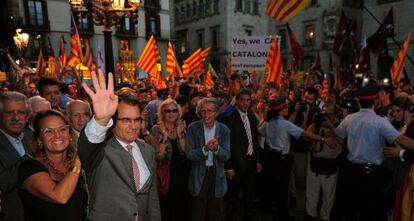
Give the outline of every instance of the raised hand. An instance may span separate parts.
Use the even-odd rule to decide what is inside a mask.
[[[109,76],[108,81],[108,87],[106,84],[104,74],[99,68],[98,72],[99,76],[97,77],[95,71],[91,72],[93,84],[95,92],[85,83],[82,84],[86,92],[91,98],[95,116],[95,120],[101,125],[106,126],[111,118],[115,113],[117,109],[118,103],[118,98],[114,92],[113,77],[112,73],[108,73]]]

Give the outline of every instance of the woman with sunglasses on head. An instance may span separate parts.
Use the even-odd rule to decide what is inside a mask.
[[[84,220],[86,216],[86,210],[88,198],[86,186],[81,178],[81,164],[76,151],[76,143],[73,142],[73,134],[68,121],[60,112],[53,110],[47,110],[38,113],[35,117],[33,123],[34,130],[31,148],[31,154],[34,158],[23,161],[19,168],[19,176],[18,180],[21,185],[20,195],[25,209],[25,221],[53,221],[57,220],[62,221],[76,221]]]
[[[157,114],[158,123],[152,127],[151,134],[160,142],[158,151],[157,149],[158,171],[160,199],[162,221],[170,220],[188,220],[188,205],[187,176],[186,159],[184,154],[186,150],[186,142],[184,138],[185,128],[185,122],[181,118],[181,109],[174,99],[168,98],[160,104]]]

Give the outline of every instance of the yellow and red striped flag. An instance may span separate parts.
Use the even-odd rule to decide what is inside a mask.
[[[48,36],[48,43],[49,41],[48,50],[48,69],[50,76],[54,79],[58,78],[57,77],[57,74],[56,59],[54,55],[54,51],[51,44],[50,38]]]
[[[166,62],[166,66],[165,71],[169,73],[169,78],[178,77],[182,78],[183,76],[183,74],[176,58],[171,42],[168,43],[167,57]]]
[[[205,82],[205,86],[208,88],[213,88],[215,83],[213,77],[212,78],[212,73],[209,71],[207,71],[206,76]]]
[[[197,50],[184,61],[183,70],[184,76],[188,76],[193,72],[200,74],[200,72],[202,65],[201,49],[200,48]]]
[[[229,81],[232,74],[232,60],[230,55],[228,55],[226,59],[226,69],[227,79],[229,79]]]
[[[265,14],[279,21],[284,23],[288,21],[299,13],[310,4],[311,0],[269,0],[269,1],[265,10]]]
[[[89,71],[96,71],[96,66],[94,62],[92,57],[92,53],[90,47],[89,39],[85,39],[84,42],[86,50],[85,51],[84,61],[83,64],[88,67]]]
[[[266,79],[266,82],[270,82],[274,84],[275,86],[279,86],[280,85],[283,69],[283,65],[281,55],[278,46],[278,41],[276,37],[273,37],[273,41],[272,41],[268,55],[266,62],[266,67],[268,71],[268,75]]]
[[[46,64],[44,59],[42,50],[40,50],[39,53],[37,61],[36,69],[38,77],[40,78],[44,76],[46,71]]]
[[[72,15],[71,24],[71,30],[70,49],[70,54],[67,62],[67,66],[74,67],[78,64],[82,63],[83,59],[82,46],[80,40],[80,38],[78,32],[78,31]]]
[[[405,62],[407,52],[409,45],[410,40],[412,35],[411,31],[406,38],[402,47],[395,59],[393,64],[391,68],[391,73],[393,86],[398,84],[400,80],[402,75],[403,69]]]
[[[201,56],[202,62],[205,62],[206,58],[208,57],[209,53],[211,50],[210,46],[209,48],[204,49],[201,53]]]
[[[59,57],[60,72],[64,72],[63,71],[66,66],[67,59],[65,49],[65,45],[66,43],[64,39],[64,37],[62,34],[60,42]]]
[[[137,63],[137,66],[144,70],[148,74],[150,78],[154,79],[158,79],[159,77],[159,72],[157,66],[157,59],[155,51],[156,47],[156,43],[154,38],[155,37],[151,36],[140,57]]]

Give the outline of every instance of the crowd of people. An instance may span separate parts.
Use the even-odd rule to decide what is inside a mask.
[[[325,93],[320,81],[304,88],[289,86],[277,88],[268,83],[248,85],[236,91],[223,83],[209,89],[193,84],[193,80],[183,81],[169,88],[156,88],[141,82],[116,89],[111,74],[106,83],[103,71],[92,73],[92,84],[65,86],[53,79],[43,78],[36,83],[30,83],[25,91],[15,91],[6,83],[2,84],[0,99],[0,221],[80,220],[165,221],[256,221],[267,215],[281,221],[294,220],[291,209],[306,211],[305,221],[322,220],[355,221],[411,220],[412,200],[404,194],[410,195],[411,165],[414,161],[414,132],[413,109],[414,93],[409,85],[390,86],[372,79],[361,86],[350,80],[344,88],[333,88]]]

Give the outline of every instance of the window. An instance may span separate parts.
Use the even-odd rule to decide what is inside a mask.
[[[126,35],[134,35],[135,37],[135,26],[132,19],[129,17],[124,17],[121,21],[120,25],[117,29],[117,34]]]
[[[179,51],[177,51],[181,54],[186,53],[188,49],[187,48],[187,30],[177,31],[177,47]]]
[[[197,16],[197,3],[195,2],[193,2],[193,12],[192,12],[194,17]]]
[[[213,5],[214,14],[219,14],[219,0],[214,0]]]
[[[161,36],[160,29],[160,16],[157,14],[153,12],[147,12],[146,15],[146,33],[147,37],[151,37],[149,36],[153,35],[156,37],[160,37]]]
[[[253,0],[253,14],[255,15],[259,15],[259,1],[257,0]]]
[[[287,30],[285,29],[280,29],[279,32],[280,40],[279,44],[280,42],[280,48],[283,49],[287,49]]]
[[[187,19],[191,17],[191,12],[192,14],[191,7],[191,6],[188,2],[186,6],[187,7],[186,10],[186,15]]]
[[[251,0],[245,0],[245,13],[251,13]]]
[[[310,6],[317,6],[318,2],[317,0],[311,0]]]
[[[377,0],[377,4],[385,4],[393,2],[403,1],[401,0]]]
[[[78,21],[78,26],[79,32],[92,32],[93,34],[93,26],[90,14],[86,11],[82,12],[81,11],[78,15],[79,20]]]
[[[363,1],[361,0],[344,0],[343,2],[343,6],[345,6],[358,9],[362,9],[363,7]]]
[[[200,29],[202,30],[197,30],[197,47],[200,48],[204,48],[204,29]]]
[[[178,7],[176,7],[175,10],[175,19],[178,24],[180,21],[180,12]]]
[[[205,14],[208,15],[211,13],[211,0],[206,0],[205,9]]]
[[[204,1],[202,0],[200,0],[199,5],[199,15],[200,17],[204,17],[205,15],[205,8]]]
[[[215,26],[217,27],[212,27],[211,30],[211,45],[212,49],[217,49],[215,50],[219,49],[220,45],[219,47],[219,26]]]
[[[242,11],[243,9],[243,5],[242,7],[243,0],[236,0],[235,12],[236,11]]]
[[[305,45],[312,45],[314,44],[315,28],[313,24],[309,24],[305,26]]]
[[[26,23],[28,26],[47,27],[49,26],[48,22],[46,2],[42,0],[25,0],[25,3],[24,8],[25,6]]]
[[[180,20],[183,21],[185,21],[185,7],[183,6],[181,6],[180,16]]]

